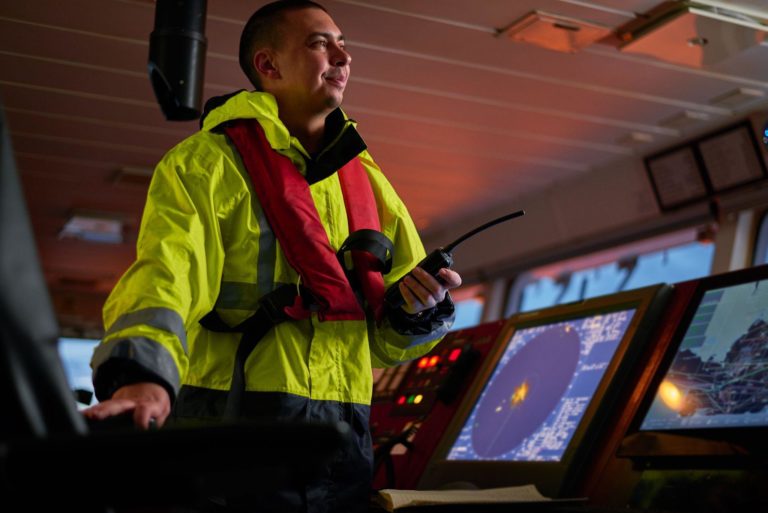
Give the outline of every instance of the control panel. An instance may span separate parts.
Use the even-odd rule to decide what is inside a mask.
[[[506,321],[497,321],[449,333],[430,353],[403,366],[387,370],[374,384],[374,400],[371,413],[371,427],[374,443],[374,488],[413,489],[450,421],[487,355],[498,339],[505,325]]]

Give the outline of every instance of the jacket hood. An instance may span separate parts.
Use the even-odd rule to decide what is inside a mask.
[[[238,119],[257,119],[267,133],[269,139],[275,149],[287,149],[290,145],[291,136],[278,116],[278,106],[274,96],[266,92],[240,90],[236,92],[221,96],[213,97],[206,102],[200,122],[203,131],[215,131],[221,124]]]

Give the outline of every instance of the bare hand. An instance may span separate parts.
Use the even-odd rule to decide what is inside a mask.
[[[443,268],[437,274],[445,283],[440,282],[421,268],[417,267],[402,280],[399,287],[405,302],[402,308],[408,313],[412,315],[433,307],[438,303],[444,300],[446,292],[461,285],[462,281],[460,275],[451,269]]]
[[[90,419],[99,420],[133,411],[133,421],[136,426],[143,429],[150,429],[150,419],[154,419],[158,427],[163,425],[170,413],[171,407],[170,398],[165,388],[155,383],[143,382],[124,386],[118,389],[110,399],[82,411],[84,415]]]

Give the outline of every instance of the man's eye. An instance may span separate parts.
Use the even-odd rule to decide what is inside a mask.
[[[312,43],[312,46],[323,48],[327,47],[328,44],[327,41],[323,40],[319,40]]]

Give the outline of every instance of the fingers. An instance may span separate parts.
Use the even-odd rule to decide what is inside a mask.
[[[135,425],[145,430],[156,427],[161,427],[165,422],[171,410],[165,408],[162,404],[155,402],[150,403],[140,403],[134,411],[133,418]]]
[[[403,310],[412,315],[420,312],[425,309],[421,303],[419,298],[413,293],[406,283],[406,278],[399,284],[399,288],[404,300],[404,304],[402,306]]]
[[[100,403],[86,409],[82,412],[87,418],[95,420],[103,420],[109,417],[116,416],[129,411],[136,407],[136,402],[129,399],[112,399]]]
[[[438,273],[439,277],[444,281],[444,287],[447,289],[452,289],[461,286],[462,282],[461,276],[456,272],[448,268],[442,268]]]
[[[415,314],[433,307],[444,299],[446,291],[461,285],[461,278],[459,274],[445,267],[439,271],[438,275],[442,283],[421,268],[417,267],[409,275],[404,278],[400,285],[400,290],[405,302],[403,309],[410,314]]]
[[[445,291],[439,282],[433,277],[418,267],[405,277],[402,283],[406,288],[406,292],[404,298],[417,312],[432,307],[444,298]],[[408,299],[412,300],[409,303]]]
[[[434,278],[417,267],[411,274],[405,278],[404,282],[417,301],[421,304],[427,307],[432,307],[444,298],[444,291],[441,285]]]
[[[113,397],[117,399],[124,398],[129,398],[135,401],[136,405],[133,416],[135,426],[149,430],[151,419],[154,419],[158,427],[163,425],[170,412],[170,399],[167,392],[164,387],[155,383],[138,383],[122,387],[116,391]]]
[[[133,410],[133,419],[134,425],[142,429],[149,429],[152,424],[159,426],[163,425],[170,413],[170,399],[167,391],[160,385],[153,383],[137,383],[122,387],[115,392],[111,398],[83,411],[84,415],[90,419],[101,420],[128,412]]]

